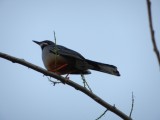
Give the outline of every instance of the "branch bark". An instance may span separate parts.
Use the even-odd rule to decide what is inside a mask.
[[[118,116],[125,120],[131,120],[133,119],[122,112],[114,106],[113,106],[106,102],[102,99],[93,93],[89,91],[89,90],[74,82],[70,80],[67,80],[63,77],[48,71],[40,67],[28,62],[23,59],[17,58],[4,53],[0,52],[0,57],[10,61],[14,63],[17,63],[30,68],[47,76],[49,76],[59,80],[63,83],[64,83],[82,92],[88,96],[101,105],[110,111],[114,113]]]
[[[158,63],[159,61],[159,67],[160,65],[160,55],[156,44],[156,40],[155,39],[153,26],[152,21],[151,7],[151,3],[150,0],[146,0],[147,2],[148,15],[149,21],[150,30],[151,34],[151,38],[153,46],[154,51],[157,57]]]

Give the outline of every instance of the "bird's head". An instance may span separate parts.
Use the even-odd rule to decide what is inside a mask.
[[[54,42],[47,40],[46,40],[39,42],[34,40],[32,41],[39,45],[42,49],[47,46],[50,45],[54,45]]]

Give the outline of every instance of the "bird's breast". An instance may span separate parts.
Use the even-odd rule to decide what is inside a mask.
[[[45,48],[42,52],[42,58],[44,65],[46,68],[46,69],[51,71],[52,70],[56,69],[56,68],[68,63],[67,60],[68,59],[66,59],[62,56],[52,53],[48,50],[46,49]]]

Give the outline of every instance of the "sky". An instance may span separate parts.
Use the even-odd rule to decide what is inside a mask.
[[[0,51],[22,59],[44,68],[41,56],[41,48],[31,41],[34,40],[40,41],[45,40],[50,40],[54,41],[54,36],[53,31],[56,32],[57,43],[81,53],[85,58],[96,61],[114,65],[117,66],[122,76],[119,77],[95,71],[90,71],[93,73],[85,76],[93,92],[110,104],[115,106],[127,115],[130,113],[132,101],[132,91],[134,95],[134,106],[132,116],[133,120],[160,120],[160,68],[154,52],[150,34],[146,2],[145,0],[78,0],[29,0],[25,1],[21,0],[0,0]],[[26,67],[8,61],[0,58],[0,120],[33,120],[37,119],[42,120],[94,120],[105,111],[105,108],[100,105],[84,94],[69,86],[60,84],[53,86],[48,80],[46,76]],[[152,4],[152,10],[153,24],[157,46],[160,51],[160,42],[159,38],[160,34],[160,15],[158,11],[160,11],[160,0],[151,0]],[[111,112],[107,112],[100,120],[120,120],[121,118]],[[70,79],[79,84],[83,85],[80,75],[69,75]]]

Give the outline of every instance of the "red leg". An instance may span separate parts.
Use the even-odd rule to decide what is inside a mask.
[[[63,64],[63,65],[59,67],[54,69],[55,70],[49,70],[49,71],[57,73],[58,73],[60,72],[56,72],[59,70],[66,67],[68,64]]]

